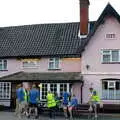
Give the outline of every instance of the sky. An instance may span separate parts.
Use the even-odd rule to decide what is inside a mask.
[[[13,26],[24,25],[33,24],[52,23],[72,22],[79,22],[80,17],[79,8],[79,0],[0,0],[0,27],[9,26]],[[117,11],[119,14],[120,12],[120,3],[119,5],[120,0],[90,0],[89,15],[89,20],[92,21],[97,20],[97,19],[107,4],[109,1]]]

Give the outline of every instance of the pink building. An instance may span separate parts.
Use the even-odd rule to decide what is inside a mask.
[[[119,32],[120,24],[120,17],[110,4],[108,4],[96,22],[88,22],[89,8],[89,0],[80,0],[80,22],[72,23],[46,24],[30,25],[10,27],[0,28],[0,86],[0,104],[4,104],[6,106],[15,106],[16,89],[16,85],[23,82],[25,87],[29,87],[33,82],[37,85],[41,84],[43,86],[40,90],[40,100],[44,102],[46,98],[47,91],[51,90],[52,92],[57,93],[61,98],[64,91],[71,92],[69,93],[75,94],[78,99],[79,103],[87,103],[89,99],[89,90],[92,86],[97,91],[101,98],[103,102],[108,103],[115,104],[120,102],[120,74],[119,70],[120,56],[120,49],[119,40],[120,36]]]
[[[88,102],[89,98],[89,88],[93,88],[97,91],[100,96],[103,103],[110,104],[116,104],[120,103],[120,56],[120,44],[119,46],[120,40],[120,17],[113,7],[109,4],[108,4],[98,19],[95,23],[93,29],[88,35],[86,39],[86,41],[83,41],[84,45],[84,49],[82,53],[81,64],[81,69],[83,77],[84,84],[83,91],[83,101],[84,103]]]

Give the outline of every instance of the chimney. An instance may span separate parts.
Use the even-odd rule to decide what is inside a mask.
[[[89,3],[90,5],[89,0],[80,0],[80,36],[87,36],[88,32],[88,24],[89,20],[88,22],[89,18],[88,19],[89,16]]]

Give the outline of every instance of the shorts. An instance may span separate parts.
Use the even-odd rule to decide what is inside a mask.
[[[29,103],[29,107],[38,107],[37,104],[33,103]]]
[[[63,109],[67,109],[68,108],[68,104],[63,104]]]

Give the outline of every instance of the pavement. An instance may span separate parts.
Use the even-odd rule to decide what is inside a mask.
[[[103,114],[105,115],[101,114],[97,117],[99,118],[95,118],[93,117],[89,119],[90,120],[120,120],[120,114]],[[20,120],[17,116],[15,116],[14,112],[0,112],[0,120]],[[63,117],[65,116],[56,116],[56,118],[54,119],[49,119],[49,116],[47,115],[41,115],[43,116],[39,115],[41,116],[37,119],[36,120],[67,120]],[[89,118],[85,115],[83,116],[82,116],[79,118],[75,118],[72,120],[88,120],[88,119]],[[26,118],[22,118],[21,120],[35,120],[34,118],[28,118],[30,119]]]

